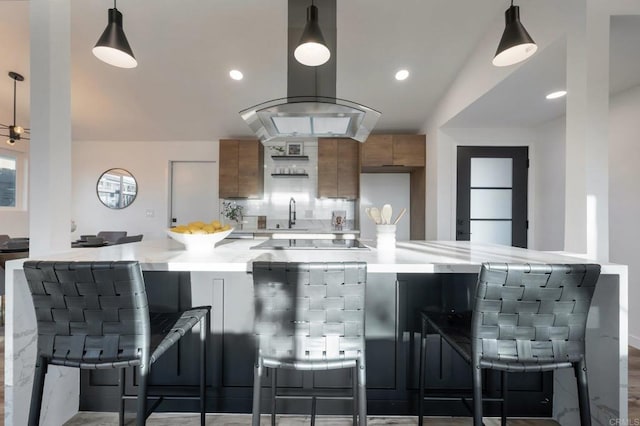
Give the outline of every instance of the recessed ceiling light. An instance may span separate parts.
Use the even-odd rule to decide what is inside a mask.
[[[548,94],[546,95],[546,99],[551,100],[560,98],[566,95],[568,93],[564,90],[559,90],[561,91],[556,91]]]
[[[409,75],[409,71],[405,69],[401,69],[403,70],[399,70],[395,75],[396,80],[401,81],[407,79]]]
[[[239,71],[234,69],[229,72],[230,77],[235,80],[241,80],[243,79],[243,75],[242,72]]]

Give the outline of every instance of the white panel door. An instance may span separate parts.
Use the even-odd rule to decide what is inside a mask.
[[[178,224],[184,224],[194,221],[202,221],[209,222],[215,219],[219,219],[218,164],[212,161],[194,162],[172,161],[171,166],[171,203],[170,226]]]

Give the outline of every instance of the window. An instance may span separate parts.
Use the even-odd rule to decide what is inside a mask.
[[[26,198],[26,164],[25,153],[0,148],[0,210],[26,210],[25,202]]]
[[[17,158],[5,155],[0,155],[0,207],[11,207],[15,208],[17,203],[17,191],[18,193],[16,172],[17,166]]]

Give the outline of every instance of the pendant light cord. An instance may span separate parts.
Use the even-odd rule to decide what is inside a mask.
[[[117,9],[116,2],[116,0],[114,0],[114,9]]]
[[[15,128],[16,124],[16,85],[17,83],[15,78],[14,81],[14,91],[13,110],[13,125]]]

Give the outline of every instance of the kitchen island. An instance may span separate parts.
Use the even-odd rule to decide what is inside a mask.
[[[248,412],[250,408],[253,350],[251,335],[253,314],[251,267],[253,261],[367,261],[366,328],[368,367],[368,397],[371,414],[415,414],[416,398],[417,308],[428,306],[446,310],[468,307],[475,279],[482,262],[537,263],[586,263],[586,259],[561,253],[549,253],[502,246],[449,241],[424,241],[399,242],[395,250],[251,250],[260,240],[226,240],[210,253],[185,252],[181,244],[167,239],[93,249],[79,249],[47,257],[47,260],[87,261],[108,260],[138,260],[144,272],[151,306],[169,309],[181,308],[185,305],[212,304],[212,337],[209,363],[211,370],[208,411]],[[627,266],[604,263],[588,319],[587,346],[592,416],[595,424],[610,424],[610,419],[627,419]],[[31,389],[36,342],[35,316],[20,261],[7,262],[7,307],[5,373],[5,425],[26,424]],[[115,409],[115,388],[112,376],[99,372],[79,375],[77,370],[51,366],[47,377],[43,407],[44,425],[59,425],[80,410]],[[578,422],[576,388],[572,371],[567,370],[535,378],[529,383],[511,380],[510,415],[551,416],[569,426]],[[349,376],[336,375],[325,378],[294,374],[279,377],[279,383],[292,388],[349,388]],[[427,382],[457,388],[467,385],[457,371],[459,365],[442,347],[442,360],[448,368],[440,378],[434,370]],[[154,378],[161,389],[164,382],[188,387],[194,373],[188,362],[179,364],[179,374],[168,373]],[[325,412],[349,412],[349,405],[324,406]],[[437,414],[450,407],[427,407],[428,413]],[[168,405],[170,410],[192,410],[183,403],[180,407]],[[296,411],[299,406],[283,406],[282,411]],[[129,377],[128,390],[135,385]]]

